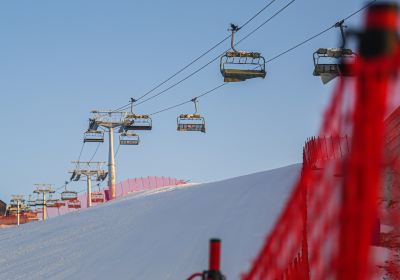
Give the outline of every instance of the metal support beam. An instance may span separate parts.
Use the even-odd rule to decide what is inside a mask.
[[[21,225],[20,224],[20,200],[18,200],[17,203],[17,226]]]
[[[114,141],[114,131],[113,127],[109,127],[109,150],[108,169],[108,173],[109,177],[108,180],[108,184],[110,192],[110,198],[115,200],[116,196],[116,173],[115,162]]]
[[[91,185],[91,176],[87,176],[87,207],[91,207],[92,205],[91,192],[92,194]]]
[[[47,207],[46,194],[47,193],[43,192],[43,220],[46,220],[47,218]]]

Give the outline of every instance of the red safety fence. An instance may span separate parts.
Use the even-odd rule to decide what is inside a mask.
[[[353,79],[341,78],[333,94],[331,103],[325,114],[319,136],[308,140],[304,149],[304,162],[302,172],[287,203],[275,226],[266,239],[250,270],[241,277],[245,280],[260,279],[266,280],[273,279],[336,279],[345,280],[378,279],[384,275],[389,279],[400,279],[399,253],[400,249],[400,149],[400,109],[384,121],[393,105],[398,73],[400,66],[400,45],[398,39],[398,9],[395,4],[381,3],[369,7],[366,17],[366,29],[358,36],[360,41],[359,56],[353,65],[346,65],[355,76]],[[381,238],[377,240],[376,230],[383,232]],[[384,247],[372,246],[379,244]]]
[[[307,140],[304,147],[303,152],[303,163],[310,166],[315,169],[319,169],[319,168],[324,166],[325,162],[329,160],[339,160],[349,153],[349,143],[350,139],[346,136],[341,137],[337,136],[332,136],[328,137],[326,136],[322,137],[318,137],[312,137]]]
[[[166,187],[184,185],[186,181],[173,178],[169,177],[150,176],[146,177],[134,178],[122,181],[116,185],[116,198],[123,197],[132,193],[155,190],[159,190]],[[78,196],[79,207],[68,207],[68,203],[56,209],[52,208],[48,208],[48,216],[52,217],[65,214],[74,211],[81,209],[87,208],[87,193],[83,192]],[[97,188],[96,186],[92,186],[92,194],[94,193],[97,195],[92,196],[92,200],[93,205],[95,205],[108,201],[108,187],[102,188]],[[99,200],[93,199],[93,198],[100,195],[102,195],[103,200],[97,199]]]
[[[0,216],[0,225],[16,225],[17,223],[17,219],[18,219],[16,214],[12,214],[14,215],[6,216]],[[21,213],[20,216],[20,224],[28,223],[29,222],[38,220],[37,215],[36,213],[32,213],[28,212],[29,213]]]

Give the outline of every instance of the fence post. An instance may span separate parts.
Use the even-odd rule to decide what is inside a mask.
[[[210,240],[209,249],[209,268],[208,270],[201,273],[195,273],[190,276],[187,280],[191,280],[196,278],[200,276],[202,280],[222,280],[226,279],[224,275],[221,273],[220,269],[221,247],[221,240],[219,239],[212,239]]]
[[[220,271],[220,267],[221,247],[221,241],[218,239],[212,239],[211,238],[210,243],[209,254],[210,252],[209,259],[209,269],[208,276],[207,280],[218,280],[222,279],[222,275]]]
[[[370,248],[372,236],[372,229],[378,214],[378,204],[379,192],[382,184],[381,173],[383,162],[383,141],[385,128],[383,122],[387,107],[387,98],[390,81],[398,69],[398,41],[397,34],[398,6],[393,3],[384,2],[372,5],[368,8],[366,19],[366,29],[360,35],[360,56],[354,67],[356,71],[357,94],[353,116],[354,127],[351,137],[351,149],[345,166],[346,174],[342,188],[343,192],[343,205],[341,209],[341,219],[339,254],[337,261],[338,272],[337,279],[351,279],[358,280],[371,279],[374,265],[371,261],[371,252]]]

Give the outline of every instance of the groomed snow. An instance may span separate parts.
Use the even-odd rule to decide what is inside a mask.
[[[15,228],[0,229],[0,279],[109,279],[113,280],[126,279],[151,280],[166,279],[185,279],[192,273],[206,270],[208,262],[208,240],[213,237],[222,238],[222,270],[228,279],[239,279],[240,273],[246,271],[262,245],[265,235],[272,227],[283,206],[298,175],[301,166],[299,164],[217,182],[181,187],[171,187],[161,191],[143,192],[85,210],[50,219],[45,222],[35,222]]]

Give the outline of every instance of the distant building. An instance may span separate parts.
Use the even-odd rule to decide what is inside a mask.
[[[6,203],[1,200],[0,201],[0,216],[4,216],[6,212],[6,205],[7,207]]]

